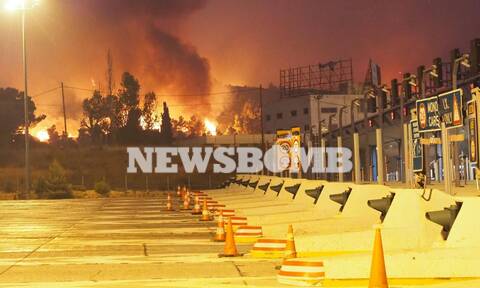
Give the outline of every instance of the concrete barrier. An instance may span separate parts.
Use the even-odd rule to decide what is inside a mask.
[[[338,233],[355,229],[367,229],[374,223],[379,222],[379,213],[367,207],[368,198],[387,195],[388,187],[380,185],[356,185],[349,183],[323,183],[324,187],[317,200],[317,204],[312,203],[312,198],[305,193],[305,190],[312,187],[318,187],[319,182],[306,182],[297,199],[287,207],[277,212],[270,211],[267,215],[260,215],[256,217],[249,215],[250,223],[257,225],[261,225],[264,229],[264,234],[270,237],[278,237],[284,234],[285,227],[289,224],[293,224],[297,235],[302,235],[319,233],[323,234]],[[351,190],[351,193],[341,212],[340,205],[330,199],[330,196],[346,190]]]
[[[257,186],[263,185],[272,181],[274,179],[277,177],[265,176],[253,176],[249,179],[254,182],[258,182],[255,188],[250,187],[244,187],[242,191],[237,190],[234,192],[228,191],[221,193],[212,193],[211,195],[216,199],[220,201],[224,201],[227,205],[231,205],[235,203],[247,203],[253,201],[255,201],[260,198],[264,197],[264,191]]]
[[[476,197],[453,197],[437,190],[433,190],[426,195],[421,190],[405,189],[394,189],[395,195],[382,225],[382,233],[387,271],[389,278],[455,278],[480,277],[480,224],[477,219],[480,208],[480,199]],[[325,261],[326,273],[330,279],[364,279],[369,277],[369,265],[371,258],[370,252],[332,257],[322,257]],[[445,207],[449,207],[453,205],[459,208],[449,230],[446,240],[444,238],[443,227],[425,218],[425,212],[440,211]],[[370,237],[358,235],[349,235],[362,239],[370,238],[372,246],[374,231],[369,230]]]
[[[244,195],[247,195],[255,190],[249,186],[245,186],[240,183],[253,182],[260,180],[260,176],[254,175],[238,175],[236,178],[236,183],[233,183],[228,187],[224,189],[206,190],[202,191],[213,197],[219,198],[222,197],[236,197]]]

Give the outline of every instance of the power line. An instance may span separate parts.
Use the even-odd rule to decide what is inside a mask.
[[[220,91],[205,93],[202,92],[198,93],[173,94],[156,94],[157,97],[184,97],[205,96],[221,95],[228,94],[241,94],[253,91],[257,91],[259,89],[255,87],[256,88],[241,88],[240,90],[230,91]],[[102,92],[101,90],[88,88],[79,87],[64,85],[64,88],[72,89],[77,90],[92,92],[98,91]],[[61,87],[57,87],[57,89],[59,88]]]
[[[76,90],[86,91],[91,92],[97,92],[95,91],[103,92],[99,89],[94,89],[88,88],[76,87],[72,86],[64,85],[64,89],[65,88]]]
[[[32,95],[32,97],[35,97],[50,93],[55,91],[59,89],[60,87],[61,86],[56,86],[58,87],[52,88],[51,89],[41,92],[40,92],[36,94]]]

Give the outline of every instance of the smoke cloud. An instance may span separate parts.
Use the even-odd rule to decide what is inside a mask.
[[[113,62],[114,89],[118,89],[121,75],[125,71],[132,73],[139,79],[142,89],[142,94],[152,91],[162,95],[181,95],[188,94],[203,95],[195,99],[180,96],[160,97],[159,101],[166,101],[170,104],[182,104],[187,101],[209,103],[208,95],[211,87],[211,78],[209,60],[200,55],[196,48],[183,35],[183,27],[191,14],[204,7],[207,1],[185,0],[143,0],[139,1],[123,0],[92,0],[76,1],[51,1],[44,11],[36,11],[35,21],[42,24],[34,27],[30,34],[39,38],[30,40],[34,43],[43,43],[32,50],[38,57],[38,63],[48,62],[48,66],[34,65],[33,68],[41,71],[33,74],[37,75],[32,81],[32,90],[39,91],[46,90],[64,80],[66,85],[84,88],[107,90],[107,51],[111,51]],[[81,115],[81,101],[92,93],[84,90],[66,97],[70,119],[75,122]],[[46,111],[50,118],[48,122],[62,115],[61,106],[49,106],[38,107]],[[57,102],[56,95],[47,95],[38,100],[43,103]],[[201,106],[202,112],[209,113],[209,106]]]
[[[187,17],[205,5],[207,1],[185,0],[178,1],[174,0],[161,1],[151,0],[135,1],[121,0],[97,1],[89,0],[87,4],[92,7],[92,11],[97,14],[98,26],[106,27],[109,32],[105,40],[110,43],[113,54],[123,58],[120,60],[121,66],[132,67],[138,75],[139,79],[149,88],[163,93],[182,94],[206,94],[210,92],[211,80],[209,63],[207,59],[199,55],[194,46],[181,39],[180,27]],[[112,35],[112,27],[117,27],[115,35]],[[185,99],[180,99],[175,101],[183,103]]]

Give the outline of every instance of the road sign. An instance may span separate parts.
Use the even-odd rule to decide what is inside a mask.
[[[468,135],[469,143],[469,159],[471,163],[477,163],[478,157],[478,153],[477,149],[478,145],[477,124],[476,100],[471,100],[467,102]]]
[[[300,127],[295,127],[291,128],[291,142],[292,146],[290,156],[292,163],[290,169],[295,172],[299,171],[301,166],[301,132]]]
[[[463,134],[452,134],[454,135],[449,135],[448,140],[451,142],[463,142],[465,139],[465,135]]]
[[[430,145],[434,144],[437,145],[441,144],[441,138],[435,137],[431,137],[433,138],[422,138],[420,139],[420,143],[423,145]]]
[[[462,103],[462,89],[457,89],[438,95],[438,101],[439,113],[443,122],[445,122],[445,126],[447,129],[452,128],[459,127],[463,126]]]
[[[439,111],[438,98],[436,96],[428,98],[422,99],[416,101],[416,105],[418,125],[419,132],[423,132],[438,131],[440,130],[440,116]]]
[[[291,131],[289,130],[277,130],[276,145],[279,145],[279,150],[278,148],[276,157],[277,163],[277,167],[282,171],[289,169],[291,164],[290,154],[291,146]]]
[[[419,172],[423,171],[423,148],[421,142],[420,143],[421,138],[419,128],[419,122],[413,119],[410,123],[412,139],[412,146],[413,168],[413,172]]]

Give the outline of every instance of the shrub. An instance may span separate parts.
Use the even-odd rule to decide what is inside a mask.
[[[104,180],[106,179],[103,179],[95,183],[95,191],[100,194],[103,195],[108,195],[111,189],[109,184]]]
[[[48,193],[48,185],[46,179],[42,177],[41,177],[37,179],[37,180],[34,184],[34,189],[39,198],[41,198]]]
[[[83,185],[72,185],[71,188],[72,186],[72,190],[78,191],[82,191],[83,192],[87,190],[87,188]]]
[[[59,199],[72,198],[73,196],[71,189],[71,185],[67,182],[65,170],[58,161],[54,160],[49,166],[49,171],[47,176],[45,179],[41,178],[37,181],[36,185],[35,190],[39,197],[43,198],[54,199]]]

